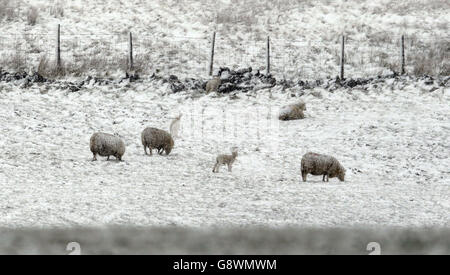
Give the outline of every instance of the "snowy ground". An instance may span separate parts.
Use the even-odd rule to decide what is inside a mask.
[[[442,87],[430,93],[418,82],[392,89],[389,85],[370,88],[366,91],[341,89],[332,93],[319,89],[309,91],[301,98],[307,103],[306,120],[279,122],[276,117],[277,108],[300,99],[278,89],[238,94],[238,99],[227,96],[202,95],[191,92],[166,94],[168,87],[145,83],[89,87],[73,93],[35,85],[25,91],[9,83],[0,83],[0,137],[0,190],[0,227],[49,227],[116,225],[161,226],[171,225],[200,227],[207,226],[326,226],[384,225],[397,226],[450,226],[450,147],[450,90]],[[182,112],[182,138],[175,140],[175,148],[169,156],[145,156],[140,141],[140,133],[147,125],[167,129],[171,118]],[[321,182],[321,177],[309,176],[307,183],[300,181],[300,156],[309,151],[330,154],[336,157],[347,170],[345,183],[334,179],[327,183]],[[96,131],[121,134],[127,146],[123,162],[100,160],[92,163],[88,139]],[[224,167],[217,175],[211,172],[216,154],[229,151],[230,146],[239,146],[239,155],[231,174]]]

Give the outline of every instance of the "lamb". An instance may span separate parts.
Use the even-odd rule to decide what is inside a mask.
[[[144,147],[145,154],[147,155],[147,146],[150,150],[150,155],[152,155],[152,150],[157,148],[159,156],[165,151],[166,155],[169,155],[174,146],[174,141],[171,135],[166,131],[156,128],[148,127],[142,132],[141,137],[142,143]]]
[[[170,133],[174,139],[179,137],[178,133],[179,133],[180,124],[180,120],[182,116],[182,114],[180,114],[180,115],[173,119],[173,120],[170,125]]]
[[[282,107],[279,113],[279,120],[293,120],[302,119],[305,117],[303,111],[307,110],[306,109],[306,104],[302,101],[297,102],[299,103],[293,104],[292,104]]]
[[[338,177],[339,181],[344,181],[345,174],[345,170],[343,166],[339,162],[337,159],[331,156],[319,154],[309,152],[304,154],[301,161],[301,170],[303,182],[305,182],[308,173],[314,175],[323,175],[323,181],[329,181],[329,178]]]
[[[232,170],[232,166],[238,154],[237,152],[237,148],[236,147],[232,147],[231,150],[232,154],[230,155],[222,154],[217,156],[215,165],[214,166],[212,172],[216,173],[219,172],[219,167],[222,165],[227,164],[228,168],[228,171],[231,172]]]
[[[221,80],[219,76],[217,76],[207,82],[206,87],[206,94],[210,94],[208,93],[212,92],[218,91],[218,89],[221,83]]]
[[[105,133],[97,132],[92,135],[90,139],[90,149],[93,154],[93,161],[97,161],[97,154],[104,157],[106,156],[108,161],[110,156],[113,156],[121,162],[123,156],[125,152],[125,145],[121,138],[115,135]]]

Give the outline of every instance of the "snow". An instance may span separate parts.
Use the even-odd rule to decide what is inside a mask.
[[[11,83],[0,83],[0,123],[1,127],[0,198],[0,227],[55,227],[117,225],[162,226],[170,225],[200,227],[207,226],[319,226],[323,227],[367,225],[388,226],[450,226],[450,168],[449,146],[450,142],[450,90],[444,86],[430,93],[421,82],[412,82],[400,88],[389,85],[359,89],[341,89],[331,92],[317,88],[300,97],[306,102],[305,120],[279,121],[277,115],[280,107],[299,101],[289,90],[273,89],[232,96],[198,95],[195,90],[170,95],[166,86],[151,82],[142,82],[104,86],[93,85],[73,93],[38,84],[24,90]],[[171,120],[182,113],[180,135],[170,156],[145,156],[139,134],[147,125],[168,130]],[[307,182],[301,182],[300,157],[310,151],[335,156],[347,170],[345,183],[335,178],[326,183],[309,174]],[[127,148],[122,162],[101,158],[93,163],[88,139],[96,131],[119,134],[125,141]],[[232,174],[223,169],[218,173],[211,173],[216,154],[229,152],[233,145],[240,149]]]
[[[0,41],[2,57],[7,59],[17,55],[23,57],[28,70],[37,68],[40,58],[44,56],[53,61],[55,50],[56,25],[61,24],[61,47],[63,63],[78,72],[77,68],[87,64],[95,68],[85,68],[82,74],[97,74],[103,76],[122,76],[128,50],[128,33],[132,32],[136,66],[142,67],[144,73],[150,74],[155,70],[170,74],[193,77],[207,77],[212,32],[216,31],[215,69],[224,66],[235,68],[251,67],[264,71],[265,65],[266,36],[271,37],[271,72],[278,78],[299,77],[313,79],[336,76],[338,72],[341,33],[347,36],[345,73],[349,77],[372,76],[379,73],[390,72],[390,67],[398,71],[400,67],[400,36],[406,34],[406,47],[407,71],[413,71],[412,62],[415,56],[429,50],[438,44],[449,40],[448,26],[450,5],[444,0],[422,1],[412,0],[375,2],[351,0],[347,1],[261,1],[252,0],[240,1],[206,0],[150,1],[132,0],[64,1],[22,0],[15,8],[18,14],[14,21],[2,23],[0,27]],[[31,4],[40,10],[36,25],[31,26],[26,23],[26,14]],[[63,16],[56,16],[50,11],[59,5],[64,11]],[[226,18],[218,22],[218,15]],[[7,67],[12,64],[1,65]]]
[[[123,77],[128,45],[128,32],[132,32],[136,65],[141,67],[141,81],[101,86],[94,81],[77,92],[57,89],[57,85],[34,84],[29,88],[20,88],[20,84],[0,82],[0,227],[60,227],[118,225],[135,226],[242,227],[256,225],[276,227],[285,226],[317,227],[378,226],[450,226],[450,210],[450,96],[448,86],[428,86],[422,81],[396,82],[330,91],[319,88],[304,91],[300,99],[299,90],[263,89],[230,95],[205,95],[193,90],[172,95],[166,83],[150,82],[148,76],[157,71],[166,78],[171,74],[180,77],[207,78],[211,34],[216,30],[215,73],[222,66],[265,71],[266,37],[271,36],[271,73],[278,79],[299,80],[333,78],[339,73],[340,34],[346,34],[346,77],[351,78],[391,73],[389,67],[399,70],[400,35],[406,35],[406,72],[413,72],[413,58],[424,54],[434,46],[448,41],[449,2],[441,0],[365,1],[255,1],[208,0],[152,1],[131,0],[65,1],[21,0],[12,2],[17,16],[7,20],[0,17],[0,67],[9,72],[23,61],[26,71],[35,71],[44,54],[54,63],[56,25],[61,24],[61,46],[63,63],[76,69],[63,80],[80,80],[79,76]],[[332,178],[327,184],[310,175],[305,183],[300,180],[300,156],[309,151],[332,155],[347,169],[345,183]],[[169,130],[170,121],[183,113],[174,149],[169,156],[145,156],[140,139],[141,130],[149,126]],[[123,162],[100,160],[93,163],[88,140],[97,131],[119,134],[127,145]],[[306,119],[294,121],[277,120],[280,107],[299,101],[307,102]],[[228,153],[234,145],[240,152],[230,174],[223,167],[220,173],[211,173],[217,154]],[[31,4],[40,10],[36,25],[27,25],[26,14]],[[444,53],[431,62],[436,70],[444,68],[450,59]],[[54,14],[59,5],[64,11],[63,17]]]

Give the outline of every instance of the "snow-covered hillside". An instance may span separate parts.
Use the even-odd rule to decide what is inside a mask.
[[[0,100],[3,106],[0,114],[2,159],[0,165],[0,226],[59,226],[115,224],[204,226],[241,225],[279,225],[349,226],[358,224],[408,226],[449,226],[450,199],[449,116],[449,88],[442,87],[432,92],[423,83],[413,82],[405,86],[390,84],[350,90],[342,88],[332,93],[322,89],[307,90],[302,98],[307,104],[306,119],[284,122],[277,120],[277,109],[283,105],[297,100],[295,91],[282,91],[278,88],[233,96],[200,95],[192,91],[165,95],[168,87],[145,82],[111,86],[94,86],[72,93],[37,84],[25,91],[7,82],[0,85]],[[145,156],[140,140],[140,133],[147,125],[167,129],[171,119],[182,112],[182,138],[175,141],[175,148],[169,156]],[[309,151],[330,154],[336,157],[347,170],[345,183],[334,179],[327,183],[321,182],[321,177],[308,176],[308,182],[301,182],[300,169],[301,155]],[[93,163],[88,139],[97,130],[121,135],[128,146],[122,162],[100,160]],[[217,153],[228,152],[231,146],[239,146],[239,155],[231,173],[222,168],[220,173],[211,173]]]
[[[155,71],[182,76],[206,77],[212,32],[217,31],[215,67],[225,66],[237,68],[252,66],[255,70],[265,68],[266,37],[271,36],[272,61],[271,70],[279,79],[296,77],[317,79],[338,74],[341,34],[346,34],[346,72],[349,77],[371,76],[400,69],[400,35],[406,35],[406,66],[410,73],[444,74],[449,72],[448,46],[450,39],[448,28],[450,5],[446,0],[361,1],[297,0],[264,1],[250,0],[195,0],[133,1],[109,0],[92,1],[82,0],[69,1],[23,0],[3,0],[12,11],[10,17],[0,18],[1,66],[8,69],[36,69],[43,57],[54,65],[56,27],[61,24],[62,59],[69,75],[96,74],[106,76],[122,75],[127,63],[128,31],[133,33],[136,66],[141,74],[150,74]],[[31,6],[37,10],[36,24],[31,24],[27,18]]]

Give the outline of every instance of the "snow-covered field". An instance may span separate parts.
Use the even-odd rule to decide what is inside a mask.
[[[338,89],[332,93],[321,89],[307,90],[302,98],[307,104],[306,119],[281,123],[276,116],[279,107],[298,100],[296,91],[267,90],[223,96],[197,94],[192,91],[169,95],[167,86],[145,81],[136,83],[89,87],[73,93],[37,84],[26,90],[10,83],[0,83],[0,152],[0,227],[47,226],[147,225],[208,226],[244,226],[248,225],[279,226],[352,226],[356,225],[399,226],[450,226],[450,198],[450,90],[444,86],[432,92],[421,82],[411,82],[405,86],[392,85],[372,86],[367,89]],[[167,129],[171,118],[183,113],[181,138],[175,140],[175,148],[169,156],[145,156],[140,140],[140,133],[147,125]],[[334,178],[325,184],[320,177],[309,176],[307,182],[301,182],[300,169],[301,155],[309,151],[330,154],[336,157],[347,170],[345,183]],[[96,131],[118,133],[125,141],[127,148],[123,162],[107,161],[103,158],[94,163],[89,148],[89,137]],[[230,146],[239,146],[239,155],[230,174],[224,166],[218,174],[211,172],[216,154],[229,152]]]
[[[283,226],[344,227],[360,225],[379,226],[450,226],[450,92],[447,84],[427,86],[419,77],[393,83],[393,78],[380,85],[368,84],[351,89],[343,88],[332,91],[321,88],[300,91],[301,87],[284,90],[278,85],[273,89],[233,93],[229,95],[207,95],[191,90],[173,94],[167,85],[148,78],[155,72],[167,79],[170,74],[206,79],[211,33],[217,32],[215,72],[222,66],[241,68],[252,66],[254,72],[265,69],[266,37],[271,39],[271,73],[278,79],[298,80],[332,78],[338,75],[341,33],[346,35],[345,77],[375,76],[400,70],[399,36],[406,35],[406,73],[411,74],[440,74],[442,79],[449,76],[449,2],[444,0],[365,1],[293,0],[278,1],[192,0],[172,1],[110,0],[88,1],[0,0],[0,70],[36,72],[41,64],[51,67],[54,63],[56,25],[61,24],[62,63],[68,71],[56,82],[93,76],[110,77],[116,80],[124,76],[127,63],[128,32],[133,32],[135,64],[141,78],[138,82],[84,85],[78,92],[69,92],[49,83],[0,82],[0,227],[61,227],[110,225],[215,227],[259,225],[277,227]],[[333,178],[325,184],[319,177],[309,176],[307,183],[300,180],[300,156],[309,151],[334,155],[347,170],[345,183]],[[170,156],[145,156],[140,140],[141,131],[148,125],[168,130],[171,119],[182,113],[181,133]],[[127,146],[123,162],[100,160],[94,163],[89,148],[89,137],[96,131],[116,133],[123,138]],[[301,98],[307,103],[306,119],[281,123],[277,118],[278,108],[297,101]],[[212,173],[216,154],[228,152],[234,145],[240,149],[232,174],[222,167],[220,173]],[[37,15],[35,22],[29,16],[33,6]]]

